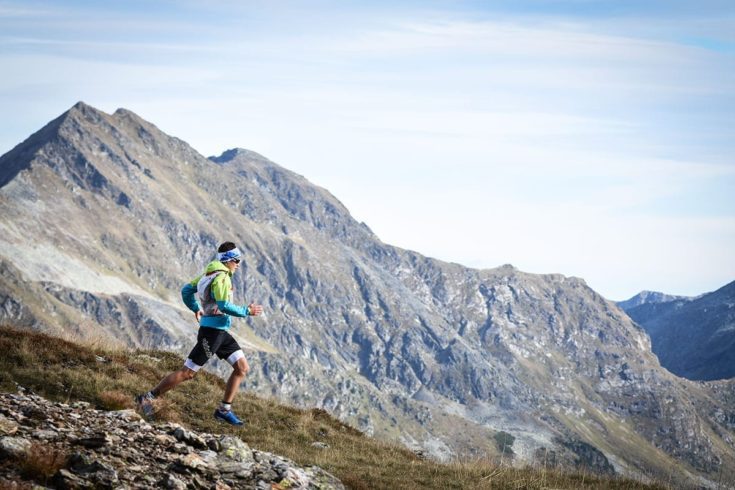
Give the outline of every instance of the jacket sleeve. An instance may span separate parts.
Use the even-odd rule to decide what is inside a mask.
[[[211,290],[214,298],[220,311],[229,315],[237,317],[245,317],[249,315],[248,307],[244,306],[240,306],[230,302],[231,280],[229,274],[220,274],[212,282]]]
[[[196,298],[197,285],[201,276],[200,276],[195,279],[189,283],[185,284],[181,290],[182,299],[184,303],[191,311],[196,312],[201,311],[201,306]]]

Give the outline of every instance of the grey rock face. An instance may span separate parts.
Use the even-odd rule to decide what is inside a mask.
[[[8,273],[1,276],[0,320],[88,339],[100,334],[128,345],[172,348],[186,354],[194,342],[195,329],[178,296],[183,283],[199,274],[220,241],[233,239],[245,253],[240,271],[233,279],[236,302],[262,302],[265,316],[236,321],[233,331],[247,347],[253,369],[245,385],[252,391],[303,406],[323,408],[371,435],[397,440],[434,458],[463,454],[501,458],[493,439],[501,431],[513,436],[513,461],[524,465],[552,452],[558,465],[586,464],[605,469],[605,459],[617,472],[708,477],[719,468],[735,468],[731,406],[724,404],[719,385],[695,385],[662,370],[651,350],[649,336],[612,303],[599,296],[579,278],[524,273],[509,266],[477,271],[383,244],[364,224],[356,222],[333,195],[261,156],[245,150],[233,150],[210,160],[125,109],[109,115],[80,104],[0,159],[0,213],[0,262]],[[29,233],[37,239],[36,247],[26,246]]]
[[[16,437],[0,437],[0,456],[20,460],[33,450],[33,444],[43,445],[44,450],[67,456],[63,460],[63,466],[52,478],[55,488],[147,488],[158,487],[179,489],[190,488],[255,488],[260,485],[269,488],[275,484],[294,489],[344,489],[343,485],[333,476],[317,467],[302,468],[289,460],[272,454],[254,450],[235,437],[192,432],[174,424],[148,424],[132,411],[108,412],[52,402],[35,395],[0,393],[0,412],[15,425]],[[0,470],[0,485],[26,482],[17,465],[1,465]],[[64,430],[64,436],[53,440],[40,436],[37,421],[22,414],[31,412],[42,414],[44,432]],[[219,452],[202,448],[210,445],[208,441],[218,441]]]
[[[22,437],[2,437],[0,440],[0,454],[6,457],[22,458],[31,447],[31,443],[29,440]]]
[[[614,467],[605,456],[604,454],[595,447],[581,441],[562,441],[561,444],[571,450],[577,457],[575,460],[575,467],[582,469],[582,468],[591,469],[598,474],[614,475],[615,471]]]

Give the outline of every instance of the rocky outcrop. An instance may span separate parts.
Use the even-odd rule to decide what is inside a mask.
[[[68,404],[49,401],[41,397],[23,391],[19,394],[0,393],[0,487],[13,488],[12,483],[33,482],[63,489],[104,488],[126,488],[211,489],[222,490],[238,488],[261,489],[281,488],[298,489],[344,489],[343,485],[332,475],[317,467],[301,467],[287,459],[270,453],[254,450],[236,436],[198,433],[172,423],[149,424],[133,410],[105,411],[92,409],[85,401]]]

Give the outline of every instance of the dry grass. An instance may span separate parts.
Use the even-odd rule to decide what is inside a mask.
[[[134,408],[135,404],[129,394],[114,390],[110,390],[101,392],[98,397],[100,407],[107,410],[121,410]]]
[[[302,465],[318,465],[341,479],[347,487],[356,490],[381,488],[400,489],[430,488],[453,489],[479,488],[484,489],[612,488],[617,489],[666,488],[666,485],[648,486],[633,480],[600,478],[590,475],[533,469],[516,469],[481,460],[443,464],[421,459],[404,447],[370,438],[319,409],[302,410],[244,392],[238,395],[233,408],[248,423],[240,429],[218,424],[211,415],[223,392],[225,382],[211,374],[202,371],[194,380],[184,383],[157,402],[156,419],[180,422],[196,430],[237,435],[254,448],[283,455]],[[168,352],[109,350],[97,347],[88,347],[41,334],[1,327],[0,335],[0,390],[15,391],[17,383],[48,398],[66,402],[82,400],[104,409],[119,409],[132,407],[132,397],[153,387],[165,375],[181,366],[182,358]],[[311,445],[317,440],[330,446],[322,450]],[[39,465],[52,465],[55,460],[48,455]]]
[[[177,406],[175,402],[167,399],[158,399],[153,401],[153,405],[155,410],[155,420],[165,422],[183,423],[184,421],[181,415],[182,412],[181,407]]]
[[[65,467],[68,457],[66,453],[49,446],[34,443],[19,462],[21,474],[24,478],[32,479],[44,484],[48,482],[59,469]]]
[[[34,486],[28,483],[16,482],[14,481],[0,480],[0,490],[33,490]]]

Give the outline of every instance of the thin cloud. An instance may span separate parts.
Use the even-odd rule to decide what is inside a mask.
[[[361,52],[369,54],[381,53],[392,56],[419,51],[430,51],[440,49],[459,49],[470,52],[514,56],[539,56],[555,58],[602,57],[618,60],[649,60],[653,58],[660,61],[662,57],[679,58],[681,46],[668,42],[632,37],[609,35],[587,32],[579,25],[572,26],[555,24],[548,27],[531,27],[516,23],[485,21],[454,21],[450,22],[410,23],[397,24],[393,29],[364,32],[352,41],[331,44],[330,49],[337,51]]]
[[[11,19],[26,18],[36,18],[39,16],[49,16],[59,12],[45,8],[34,8],[28,5],[28,3],[19,4],[7,3],[2,3],[0,6],[0,19],[5,18]]]
[[[95,51],[108,50],[144,51],[154,50],[161,51],[177,51],[189,53],[199,52],[206,53],[219,52],[221,47],[196,44],[145,42],[101,41],[95,40],[72,40],[44,38],[14,37],[10,36],[0,38],[0,45],[7,45],[8,47],[28,45],[33,46],[56,46],[77,48],[94,49]]]

